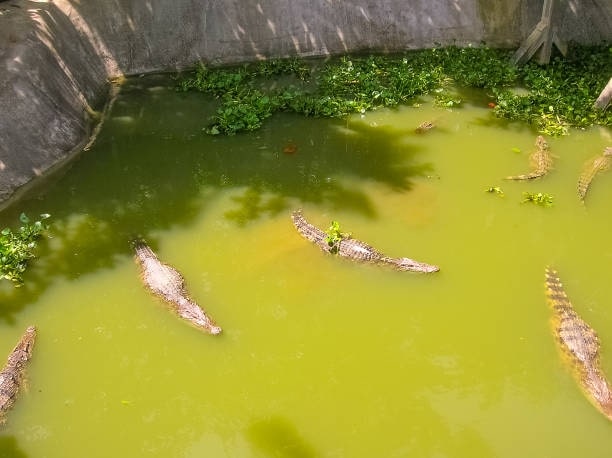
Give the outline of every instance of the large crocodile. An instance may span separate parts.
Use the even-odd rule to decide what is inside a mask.
[[[579,178],[577,188],[579,197],[582,202],[585,198],[592,181],[597,174],[606,170],[609,169],[612,159],[612,147],[606,147],[601,155],[596,157],[585,164],[583,171]]]
[[[0,423],[6,422],[5,414],[11,409],[15,402],[20,389],[23,385],[25,368],[26,364],[30,359],[32,355],[32,351],[36,336],[36,330],[34,326],[29,326],[9,356],[6,364],[0,372]]]
[[[543,136],[538,136],[535,143],[537,149],[530,154],[530,163],[532,170],[531,172],[524,174],[505,177],[509,180],[528,180],[542,177],[552,169],[553,161],[553,156],[546,141]]]
[[[213,335],[220,334],[222,329],[213,322],[202,309],[202,308],[189,297],[186,291],[182,275],[175,269],[161,262],[147,244],[141,240],[137,240],[133,242],[136,253],[136,258],[141,267],[143,280],[149,290],[164,300],[174,308],[179,316],[188,321],[197,327]]]
[[[578,383],[589,399],[608,419],[612,420],[612,391],[609,384],[600,367],[599,356],[600,343],[596,332],[578,316],[565,292],[562,284],[556,271],[547,267],[545,273],[547,298],[553,312],[553,323],[554,331],[563,354],[568,358]]]
[[[300,234],[304,237],[317,245],[324,251],[328,253],[333,253],[357,261],[379,264],[389,265],[398,270],[428,273],[439,271],[439,267],[427,264],[403,257],[401,258],[392,258],[387,256],[365,243],[346,235],[330,246],[327,233],[307,222],[303,216],[301,210],[297,210],[292,213],[293,223]]]

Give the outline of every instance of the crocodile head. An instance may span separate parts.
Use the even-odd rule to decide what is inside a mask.
[[[431,273],[436,272],[440,270],[438,266],[428,264],[416,261],[409,258],[402,257],[398,259],[396,265],[399,270],[406,271],[411,271],[425,273]]]
[[[549,148],[549,146],[544,137],[540,135],[536,139],[535,145],[537,146],[539,150],[548,150]]]
[[[13,351],[8,358],[8,365],[15,367],[21,367],[32,357],[32,351],[36,337],[36,328],[33,326],[29,326],[23,335]]]

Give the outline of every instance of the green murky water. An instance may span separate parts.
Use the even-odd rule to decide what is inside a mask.
[[[13,225],[19,212],[52,214],[52,238],[44,242],[21,290],[2,284],[0,346],[7,355],[27,325],[37,324],[39,336],[29,371],[29,390],[18,401],[0,435],[0,455],[15,457],[471,457],[609,457],[612,450],[612,425],[589,404],[558,357],[542,286],[546,264],[556,267],[577,310],[601,335],[603,368],[612,374],[611,212],[612,174],[597,177],[583,207],[576,196],[576,182],[583,163],[612,143],[612,131],[599,128],[548,141],[557,157],[555,170],[542,180],[527,183],[505,182],[501,177],[526,171],[536,135],[525,127],[495,122],[483,100],[452,111],[423,106],[376,112],[341,121],[317,120],[285,115],[272,118],[260,132],[227,138],[205,136],[201,131],[211,105],[203,95],[174,93],[159,76],[132,81],[122,93],[95,147],[36,195],[0,215],[2,225]],[[180,321],[142,287],[128,240],[144,235],[162,259],[182,271],[191,294],[225,330],[221,337],[208,336]],[[345,230],[392,256],[406,256],[441,266],[439,274],[420,275],[355,264],[328,256],[297,234],[288,215],[299,206],[311,222],[325,229],[334,218]],[[523,191],[553,193],[556,203],[551,209],[521,203]],[[422,136],[413,129],[425,119],[435,119],[438,127]],[[505,197],[484,191],[500,185]],[[294,154],[282,153],[287,144],[297,145]]]

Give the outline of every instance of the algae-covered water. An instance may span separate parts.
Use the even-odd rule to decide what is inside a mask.
[[[215,103],[204,95],[175,93],[169,81],[159,76],[131,80],[124,88],[94,147],[35,193],[0,215],[1,226],[16,226],[18,214],[51,213],[49,237],[42,242],[21,289],[1,284],[0,354],[8,354],[28,324],[36,324],[39,334],[28,373],[28,390],[19,398],[0,434],[0,455],[14,457],[476,457],[609,457],[612,450],[612,424],[586,400],[556,350],[543,284],[545,265],[555,266],[578,313],[600,334],[602,366],[612,377],[612,285],[610,281],[612,173],[597,176],[583,206],[575,191],[582,164],[612,144],[611,129],[596,128],[549,140],[556,168],[545,178],[527,183],[505,181],[502,177],[527,171],[537,134],[526,126],[495,121],[484,94],[453,111],[435,107],[425,98],[419,106],[377,111],[345,120],[310,119],[291,115],[274,115],[259,132],[228,137],[207,136],[202,130]],[[181,321],[143,287],[128,241],[143,236],[163,260],[181,271],[191,295],[225,331],[221,336],[209,336]],[[345,231],[392,256],[405,256],[440,266],[440,273],[421,275],[354,263],[325,254],[296,233],[289,214],[299,207],[311,223],[325,229],[335,219]],[[552,208],[523,202],[523,192],[553,194]],[[437,127],[420,136],[413,131],[424,120],[434,120]],[[485,192],[498,186],[504,194]]]

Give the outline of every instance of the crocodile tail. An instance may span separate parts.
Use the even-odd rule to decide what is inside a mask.
[[[157,259],[156,255],[143,239],[135,239],[131,242],[137,256],[140,260],[151,259]]]
[[[545,173],[547,172],[538,170],[539,171],[535,171],[525,174],[518,175],[512,176],[508,176],[504,178],[507,180],[529,180],[539,178],[545,175]]]
[[[302,209],[298,209],[292,212],[292,218],[293,222],[297,224],[300,220],[304,220],[302,212]]]
[[[547,266],[545,271],[546,287],[546,293],[549,304],[555,311],[562,310],[571,310],[572,306],[560,280],[557,271],[548,266]]]
[[[571,304],[555,271],[547,270],[547,295],[553,310],[554,314],[553,318],[554,330],[563,351],[566,352],[577,365],[579,370],[590,369],[597,366],[598,355],[600,346],[599,339],[595,330],[591,327],[576,313]]]
[[[330,248],[325,240],[327,235],[325,232],[316,227],[311,224],[303,217],[302,210],[298,209],[292,213],[291,217],[294,225],[297,230],[303,237],[312,242],[316,243],[319,247],[325,251],[329,251]]]
[[[302,234],[306,236],[305,232],[309,232],[310,226],[311,226],[304,217],[301,208],[292,212],[291,217],[293,223],[297,230]]]

